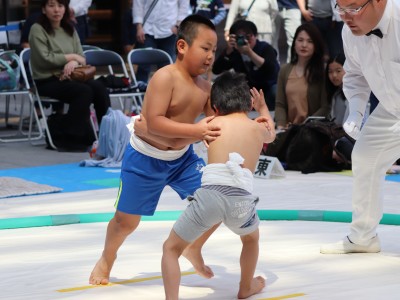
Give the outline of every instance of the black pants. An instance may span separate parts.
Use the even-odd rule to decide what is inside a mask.
[[[101,123],[102,117],[106,114],[107,110],[110,106],[110,99],[107,91],[103,84],[95,80],[89,80],[85,82],[69,81],[70,80],[61,81],[56,77],[52,77],[47,79],[35,81],[38,89],[39,95],[50,97],[58,100],[69,105],[69,108],[66,117],[68,121],[68,125],[72,131],[79,130],[79,128],[82,124],[86,124],[90,117],[90,106],[93,102],[96,113],[96,116],[99,124]]]

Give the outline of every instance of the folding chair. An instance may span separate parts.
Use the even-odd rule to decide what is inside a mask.
[[[101,50],[103,49],[97,46],[91,45],[82,45],[81,44],[83,51],[92,50]]]
[[[136,78],[134,69],[132,65],[152,66],[156,66],[157,69],[163,66],[174,63],[171,57],[167,52],[160,49],[150,48],[141,48],[137,49],[134,49],[129,52],[127,58],[131,76],[134,85],[138,85],[138,82]],[[138,107],[142,106],[143,99],[145,92],[140,92],[138,96],[135,100],[139,98],[139,103],[135,103]]]
[[[31,80],[33,88],[32,90],[35,99],[38,105],[39,110],[42,117],[41,120],[41,125],[46,133],[49,145],[54,149],[58,149],[57,148],[54,143],[49,129],[46,115],[43,102],[52,103],[62,103],[59,100],[52,98],[39,95],[34,79]],[[28,73],[32,79],[32,75],[30,61],[30,49],[26,47],[20,54],[22,60],[24,65],[27,66]],[[91,115],[90,120],[96,140],[98,138],[94,122]]]
[[[16,102],[16,96],[19,95],[21,96],[21,101],[19,119],[18,132],[16,135],[8,136],[2,136],[0,139],[1,142],[13,142],[30,141],[42,139],[44,135],[39,120],[38,116],[34,108],[34,100],[31,91],[31,87],[27,75],[22,55],[18,56],[16,53],[12,53],[13,57],[18,59],[18,63],[20,68],[20,75],[22,78],[19,82],[20,85],[18,89],[14,90],[6,91],[0,91],[0,96],[5,96],[6,102],[6,126],[8,121],[7,119],[9,111],[9,103],[12,97]],[[24,104],[26,99],[30,100],[29,101],[29,132],[25,133],[23,130],[23,122]],[[38,132],[37,136],[33,137],[32,136],[33,119],[37,125]],[[10,52],[6,51],[0,53],[0,57],[11,54]]]
[[[103,50],[88,50],[84,52],[86,59],[86,63],[90,65],[98,67],[98,71],[102,67],[108,67],[108,75],[116,75],[116,72],[122,72],[122,75],[127,78],[130,78],[128,73],[126,67],[125,63],[122,57],[117,53],[113,51],[109,50]],[[122,111],[126,112],[128,110],[125,105],[123,99],[130,97],[135,98],[139,91],[133,88],[128,92],[116,93],[110,92],[109,96],[111,99],[118,98]]]

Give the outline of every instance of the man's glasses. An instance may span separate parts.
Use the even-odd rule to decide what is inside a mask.
[[[351,15],[355,15],[359,14],[359,13],[366,5],[372,1],[373,0],[368,0],[368,1],[359,7],[357,8],[344,8],[340,7],[336,2],[335,9],[340,15],[344,15],[346,13]]]

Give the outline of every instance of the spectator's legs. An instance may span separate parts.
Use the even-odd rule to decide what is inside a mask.
[[[291,56],[291,48],[296,29],[301,25],[301,13],[299,9],[286,9],[288,10],[283,10],[281,14],[283,15],[284,27],[286,35],[287,47],[288,47],[287,52],[287,62],[290,62]]]
[[[37,83],[37,87],[40,95],[47,96],[59,100],[64,103],[69,103],[69,108],[66,117],[65,132],[73,135],[77,135],[77,133],[82,132],[82,129],[89,124],[90,110],[90,106],[94,97],[92,89],[90,86],[84,83],[73,81],[59,81],[58,77],[53,79]]]
[[[109,96],[107,91],[103,84],[101,82],[94,80],[90,80],[86,82],[91,88],[93,92],[94,96],[93,98],[93,102],[96,114],[97,121],[99,125],[100,125],[102,118],[107,112],[108,109],[111,105]]]

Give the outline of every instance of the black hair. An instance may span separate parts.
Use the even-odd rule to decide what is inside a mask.
[[[337,87],[330,81],[329,76],[329,65],[334,62],[336,62],[341,65],[343,66],[345,62],[346,58],[344,53],[342,52],[334,56],[331,56],[328,61],[327,61],[325,74],[326,78],[326,88],[327,92],[328,100],[331,101],[334,94],[337,90],[339,88],[341,89],[341,93],[344,99],[345,97],[343,91],[340,87]]]
[[[198,15],[190,15],[184,19],[180,24],[179,28],[178,29],[177,40],[181,39],[185,41],[190,47],[197,36],[199,26],[205,26],[212,30],[216,33],[216,29],[215,26],[208,18]]]
[[[61,21],[60,26],[66,31],[68,35],[73,36],[74,30],[75,30],[72,24],[71,23],[70,17],[69,0],[56,0],[57,2],[65,7],[65,12]],[[43,27],[48,34],[54,35],[54,29],[46,15],[42,12],[37,22],[38,23]],[[41,3],[41,8],[44,9],[49,0],[42,0]]]
[[[229,34],[238,34],[236,33],[240,30],[243,31],[247,34],[251,34],[255,36],[258,34],[256,25],[252,22],[247,20],[239,20],[235,22],[234,22],[230,28],[229,30]]]
[[[211,106],[214,110],[218,110],[219,115],[226,115],[231,113],[240,112],[248,112],[251,110],[252,106],[250,91],[250,88],[246,80],[245,74],[228,71],[224,71],[221,75],[217,77],[213,85],[212,84],[210,99],[211,97]]]
[[[291,48],[291,64],[295,65],[298,61],[298,56],[295,50],[295,46],[296,40],[301,31],[305,31],[310,37],[314,45],[314,52],[312,56],[308,62],[306,68],[306,78],[308,83],[321,83],[324,79],[324,59],[325,47],[322,36],[318,28],[314,24],[310,23],[306,23],[299,26],[296,31],[294,36],[293,41]]]

